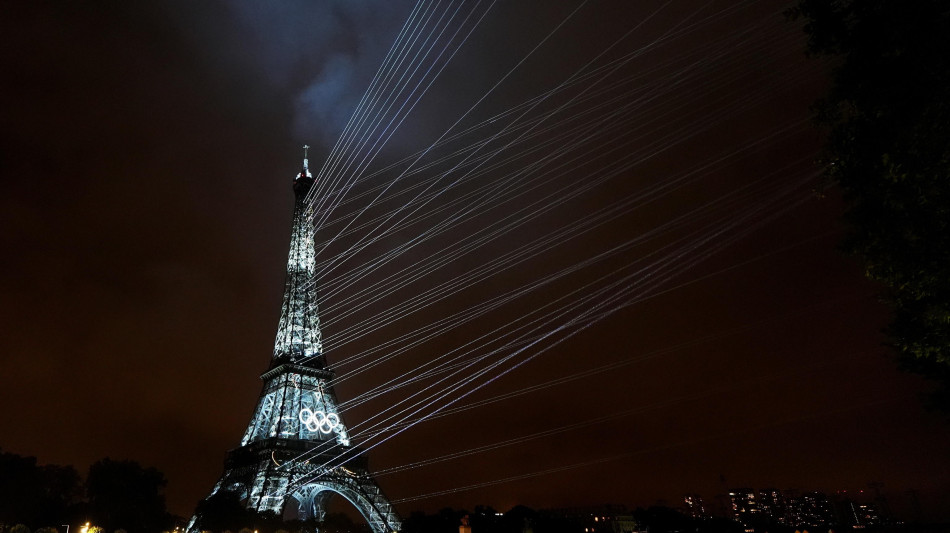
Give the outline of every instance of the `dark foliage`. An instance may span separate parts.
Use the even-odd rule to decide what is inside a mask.
[[[80,476],[73,467],[52,465],[38,466],[35,457],[23,457],[12,453],[0,452],[0,523],[22,523],[34,529],[41,527],[57,526],[70,518],[73,506],[78,502],[81,494]]]
[[[614,533],[616,525],[608,521],[594,522],[592,514],[579,509],[571,510],[556,509],[536,511],[524,506],[517,506],[500,516],[490,507],[476,506],[474,514],[464,510],[443,509],[431,516],[417,511],[404,521],[402,533],[457,533],[462,516],[468,516],[473,533],[582,533],[586,530],[598,533]],[[638,509],[632,513],[639,531],[648,531],[652,533],[743,533],[743,526],[737,522],[723,518],[694,519],[668,507],[656,506],[646,509]],[[793,533],[787,528],[769,528],[762,529],[779,533]]]
[[[149,533],[169,529],[172,523],[172,518],[166,511],[164,498],[162,491],[167,482],[163,474],[155,468],[144,468],[135,461],[117,461],[106,458],[95,463],[90,467],[86,481],[86,491],[90,518],[106,531],[113,531],[120,528],[138,533]]]
[[[369,526],[364,523],[358,524],[354,522],[346,513],[327,513],[323,521],[317,524],[320,533],[370,533]]]
[[[935,405],[950,413],[950,38],[950,3],[940,0],[803,0],[788,14],[804,18],[809,54],[834,56],[838,60],[829,94],[816,105],[819,120],[828,132],[824,155],[825,176],[841,186],[849,208],[845,216],[851,227],[844,248],[863,260],[868,277],[885,285],[884,298],[894,312],[887,333],[905,368],[926,374],[941,387],[934,396]]]
[[[172,517],[166,513],[164,498],[160,493],[166,482],[163,474],[154,468],[144,468],[132,461],[115,461],[103,459],[90,467],[85,486],[85,495],[79,474],[73,467],[52,465],[38,466],[34,457],[24,457],[10,453],[0,453],[0,523],[22,523],[33,529],[44,527],[58,527],[62,524],[88,519],[109,532],[120,528],[139,533],[148,533],[171,529]]]
[[[742,533],[744,529],[742,525],[737,522],[723,518],[710,518],[700,519],[689,517],[674,509],[663,506],[652,506],[646,509],[638,508],[633,514],[641,530],[645,530],[652,533]],[[778,531],[773,528],[763,528],[762,531]]]
[[[540,533],[576,533],[584,531],[573,520],[555,512],[534,510],[524,506],[517,506],[500,516],[490,506],[476,506],[474,514],[464,510],[445,508],[433,515],[427,515],[420,512],[413,513],[408,519],[404,520],[402,533],[457,533],[463,517],[468,517],[468,521],[473,533],[523,533],[527,532]]]
[[[402,533],[457,533],[459,530],[459,526],[463,517],[469,514],[466,510],[456,510],[449,508],[444,508],[434,515],[430,515],[420,512],[413,512],[408,518],[404,519]]]

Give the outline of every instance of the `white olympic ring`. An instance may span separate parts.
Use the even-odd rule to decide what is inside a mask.
[[[309,408],[305,408],[300,411],[299,418],[300,422],[305,425],[308,430],[312,432],[320,431],[325,434],[329,434],[340,424],[339,417],[336,413],[325,413],[322,411],[313,411]]]

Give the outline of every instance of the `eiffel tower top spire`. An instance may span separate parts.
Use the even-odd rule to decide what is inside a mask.
[[[309,146],[304,145],[303,167],[294,179],[293,188],[295,195],[293,223],[282,310],[274,347],[274,355],[271,368],[290,362],[322,369],[327,365],[323,354],[317,300],[312,219],[312,207],[305,200],[315,181],[309,170],[307,154]]]
[[[304,174],[308,177],[312,177],[309,172],[308,159],[308,153],[309,145],[304,145],[303,148],[304,152],[303,165],[303,169],[302,174]]]

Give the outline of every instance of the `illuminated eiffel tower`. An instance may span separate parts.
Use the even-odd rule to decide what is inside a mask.
[[[305,145],[303,168],[294,180],[295,208],[283,304],[271,366],[261,377],[264,383],[259,401],[239,447],[228,452],[224,473],[208,497],[224,491],[236,494],[248,509],[282,513],[287,505],[297,505],[298,518],[322,520],[330,497],[337,493],[357,508],[375,533],[390,533],[402,527],[399,518],[369,472],[366,459],[350,441],[345,424],[337,409],[337,402],[331,383],[334,373],[328,368],[322,348],[314,271],[315,257],[310,211],[306,197],[314,183],[308,164]],[[201,516],[194,516],[188,527],[189,532],[200,530]]]

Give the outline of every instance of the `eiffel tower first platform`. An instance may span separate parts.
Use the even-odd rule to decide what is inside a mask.
[[[223,475],[212,490],[209,498],[222,491],[236,494],[248,510],[283,512],[288,505],[295,505],[299,519],[323,519],[329,499],[337,493],[359,509],[374,533],[390,533],[400,530],[401,523],[393,508],[369,472],[366,460],[360,449],[352,445],[331,384],[334,373],[328,368],[322,348],[314,270],[315,256],[310,211],[305,198],[314,184],[304,147],[303,169],[294,179],[295,207],[283,304],[272,361],[268,370],[261,377],[264,383],[259,401],[239,447],[228,452]],[[188,526],[189,532],[200,531],[202,516],[195,515]]]

